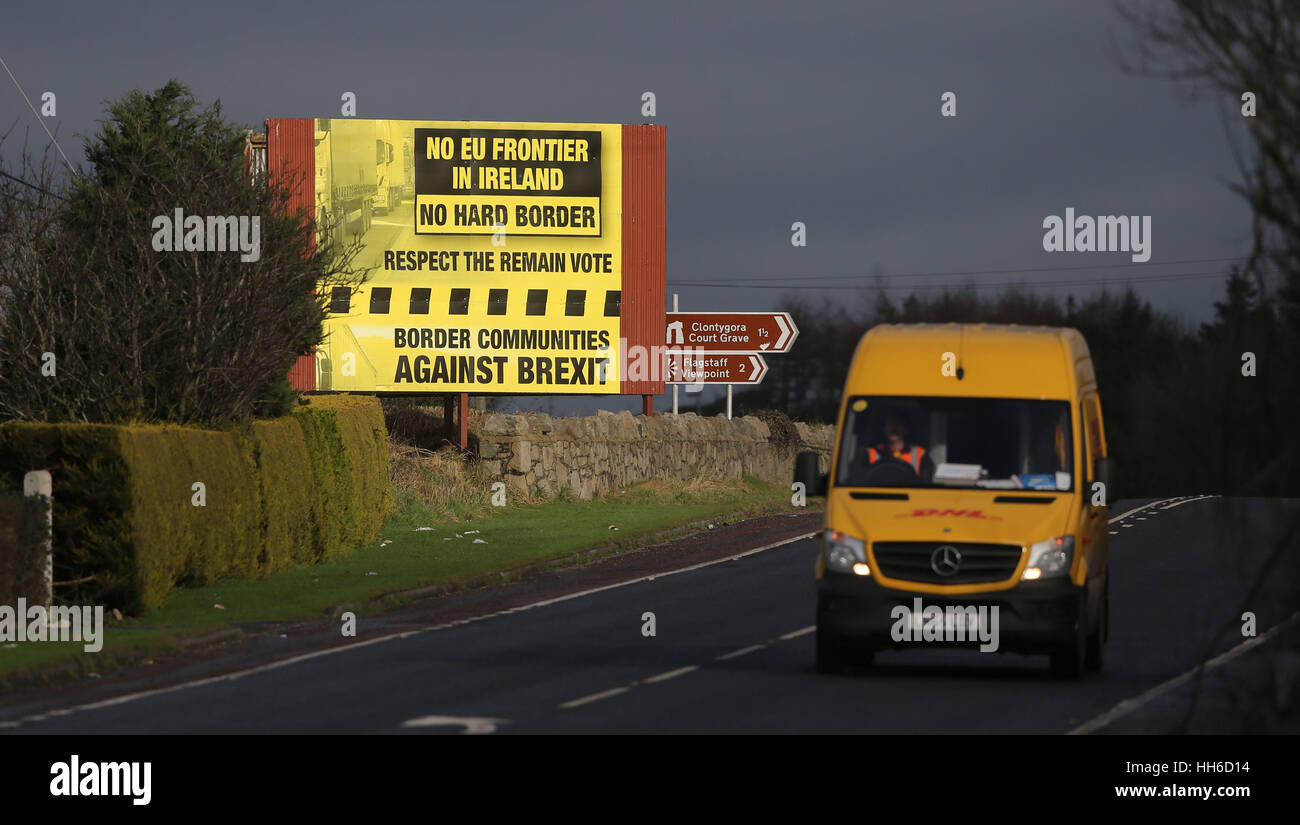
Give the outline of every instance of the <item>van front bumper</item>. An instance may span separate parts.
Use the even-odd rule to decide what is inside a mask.
[[[1046,655],[1062,648],[1074,640],[1085,589],[1074,585],[1067,577],[1018,583],[1014,588],[992,592],[955,595],[934,594],[883,587],[872,578],[828,571],[817,582],[817,632],[836,644],[869,650],[937,647],[978,648],[981,640],[926,640],[914,627],[909,638],[895,639],[903,633],[903,619],[894,610],[901,605],[913,612],[918,598],[923,609],[934,605],[948,615],[946,608],[975,608],[984,617],[992,617],[991,608],[997,607],[996,651]],[[988,621],[986,633],[995,627]]]

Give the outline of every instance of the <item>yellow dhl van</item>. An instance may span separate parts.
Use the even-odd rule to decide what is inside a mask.
[[[863,336],[853,356],[841,402],[835,450],[828,475],[819,476],[816,453],[800,454],[795,479],[826,496],[826,517],[817,564],[816,656],[818,672],[838,672],[848,665],[870,663],[875,650],[938,645],[1050,655],[1053,671],[1074,679],[1086,669],[1099,670],[1108,629],[1108,504],[1113,498],[1113,462],[1107,455],[1102,414],[1090,353],[1077,329],[994,325],[878,325]]]

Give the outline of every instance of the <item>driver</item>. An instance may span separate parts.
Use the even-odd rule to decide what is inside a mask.
[[[891,457],[906,462],[919,477],[930,478],[934,471],[933,462],[924,448],[909,441],[909,428],[906,418],[896,413],[888,413],[885,418],[883,429],[885,439],[880,443],[867,449],[868,463],[873,464],[887,457]]]

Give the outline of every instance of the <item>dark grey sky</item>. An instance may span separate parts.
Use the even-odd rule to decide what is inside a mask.
[[[1127,75],[1117,67],[1108,44],[1131,36],[1109,5],[1051,0],[927,3],[389,2],[49,3],[5,8],[0,51],[31,97],[57,93],[59,134],[69,152],[100,115],[101,101],[134,87],[155,88],[175,76],[207,101],[219,97],[232,117],[253,124],[271,116],[337,116],[342,91],[358,94],[358,117],[640,122],[641,92],[653,90],[668,137],[668,279],[687,309],[766,309],[778,303],[782,286],[837,300],[859,300],[852,290],[807,290],[827,276],[1117,265],[1112,269],[971,276],[989,283],[1076,280],[1227,271],[1227,262],[1176,264],[1167,262],[1238,257],[1248,248],[1248,210],[1226,187],[1237,174],[1219,112],[1230,100],[1187,100],[1168,82]],[[1043,218],[1072,206],[1081,214],[1152,215],[1154,252],[1147,264],[1131,264],[1128,254],[1043,252]],[[1214,278],[1140,285],[1142,296],[1191,323],[1207,318],[1223,284]],[[7,77],[0,77],[0,124],[38,127]],[[893,278],[889,286],[953,284],[965,278]],[[691,281],[769,279],[727,289],[692,286]],[[957,93],[958,117],[940,118],[940,94]],[[808,247],[791,247],[791,222],[808,225]]]

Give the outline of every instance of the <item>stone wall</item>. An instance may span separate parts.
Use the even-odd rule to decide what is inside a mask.
[[[516,492],[537,489],[550,494],[566,487],[586,500],[603,491],[654,478],[684,480],[701,475],[718,478],[736,478],[749,473],[770,482],[791,483],[795,456],[800,450],[815,450],[822,454],[822,473],[828,470],[834,435],[834,426],[797,424],[780,445],[766,422],[751,416],[727,420],[725,416],[703,417],[694,414],[641,416],[603,411],[592,417],[558,418],[534,414],[488,414],[477,431],[482,465]]]

